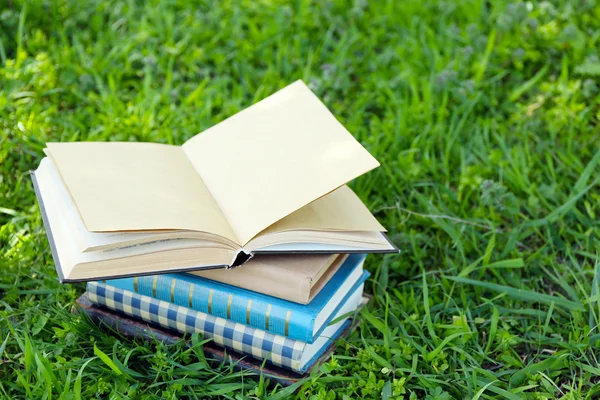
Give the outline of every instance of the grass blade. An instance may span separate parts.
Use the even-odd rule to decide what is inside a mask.
[[[479,83],[482,79],[486,70],[492,53],[494,48],[496,35],[496,31],[494,28],[489,34],[487,43],[483,58],[480,62],[476,73],[474,77],[474,82]]]
[[[532,88],[539,83],[544,76],[545,76],[549,69],[549,65],[547,64],[541,69],[529,80],[512,91],[509,97],[510,101],[514,102],[520,98],[523,94]]]
[[[543,303],[549,305],[554,302],[558,306],[571,310],[577,310],[581,309],[582,305],[578,303],[559,297],[511,287],[497,284],[459,277],[445,276],[445,278],[456,282],[480,287],[506,294],[514,299],[528,301]]]
[[[6,338],[0,346],[0,358],[1,360],[6,347],[6,345],[10,336],[10,333],[9,333]]]
[[[551,370],[555,367],[563,364],[567,356],[566,354],[559,357],[550,357],[540,362],[531,364],[520,370],[516,372],[511,376],[510,381],[511,386],[515,386],[521,384],[528,377],[544,371]]]
[[[590,161],[587,165],[580,177],[576,183],[573,188],[573,193],[577,194],[578,193],[582,192],[585,188],[589,179],[592,175],[596,167],[600,161],[600,151],[598,151]]]
[[[110,357],[109,357],[103,352],[94,344],[94,354],[98,357],[114,372],[118,375],[122,375],[123,373],[122,372],[112,360]]]
[[[487,384],[478,391],[472,399],[473,400],[478,400],[487,389],[489,387],[494,383],[498,381],[497,380],[493,380],[495,381],[492,381]]]
[[[87,360],[81,367],[77,375],[73,388],[73,393],[75,400],[80,400],[82,399],[81,394],[82,383],[83,373],[87,365],[92,361],[93,361],[93,357],[92,359]]]

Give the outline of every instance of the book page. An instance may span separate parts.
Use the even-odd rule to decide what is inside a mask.
[[[88,231],[96,232],[177,229],[195,230],[222,236],[237,243],[235,235],[209,192],[180,147],[151,143],[119,142],[74,142],[70,143],[47,143],[47,152],[77,207],[82,220]]]
[[[192,138],[182,146],[185,152],[213,196],[242,245],[246,243],[262,230],[293,212],[379,165],[377,161],[364,149],[302,81],[298,81]]]
[[[387,231],[378,221],[355,193],[345,185],[303,207],[273,224],[261,232],[257,237],[261,237],[272,233],[293,230],[333,230],[382,232]]]

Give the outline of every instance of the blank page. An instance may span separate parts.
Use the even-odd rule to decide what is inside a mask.
[[[382,232],[387,231],[378,221],[360,199],[348,186],[345,185],[303,207],[266,228],[260,235],[291,230],[333,230]]]
[[[375,160],[336,119],[301,80],[292,84],[196,136],[183,145],[183,149],[215,199],[239,240],[241,244],[245,244],[262,230],[291,213],[379,165]]]
[[[77,207],[82,219],[88,230],[98,232],[115,231],[177,229],[197,230],[220,235],[236,242],[235,236],[203,182],[192,166],[180,147],[151,143],[117,142],[75,142],[71,143],[47,143],[47,152],[55,165]]]

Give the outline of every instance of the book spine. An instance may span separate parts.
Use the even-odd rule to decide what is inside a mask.
[[[274,298],[271,302],[252,296],[246,291],[200,278],[193,279],[193,283],[189,279],[182,279],[181,275],[167,274],[152,276],[107,280],[107,284],[143,295],[172,303],[198,311],[250,326],[292,339],[312,343],[315,317],[304,312],[281,305],[281,301]]]
[[[275,365],[297,372],[302,373],[301,358],[306,343],[247,326],[236,322],[197,311],[171,303],[125,290],[98,282],[88,282],[87,287],[88,297],[91,302],[144,321],[183,333],[200,333],[206,338],[210,338],[217,344],[260,360],[266,360]]]

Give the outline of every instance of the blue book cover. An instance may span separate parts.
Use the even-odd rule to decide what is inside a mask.
[[[351,295],[334,315],[336,322],[328,326],[318,340],[311,344],[277,335],[229,320],[193,310],[188,308],[97,282],[88,282],[87,287],[88,298],[91,302],[138,319],[183,333],[201,333],[205,337],[211,339],[217,344],[260,360],[264,359],[273,364],[303,374],[320,356],[329,345],[345,328],[349,323],[348,314],[356,310],[362,302],[362,282],[352,289]]]
[[[352,293],[352,289],[363,283],[369,275],[361,273],[366,254],[351,254],[340,268],[309,304],[303,305],[192,275],[186,274],[169,274],[130,278],[107,280],[107,285],[172,303],[198,311],[250,326],[292,339],[312,343],[327,325],[339,308]],[[333,308],[329,303],[340,289],[344,289],[344,295],[335,297],[338,302]],[[327,311],[327,316],[322,311]]]

